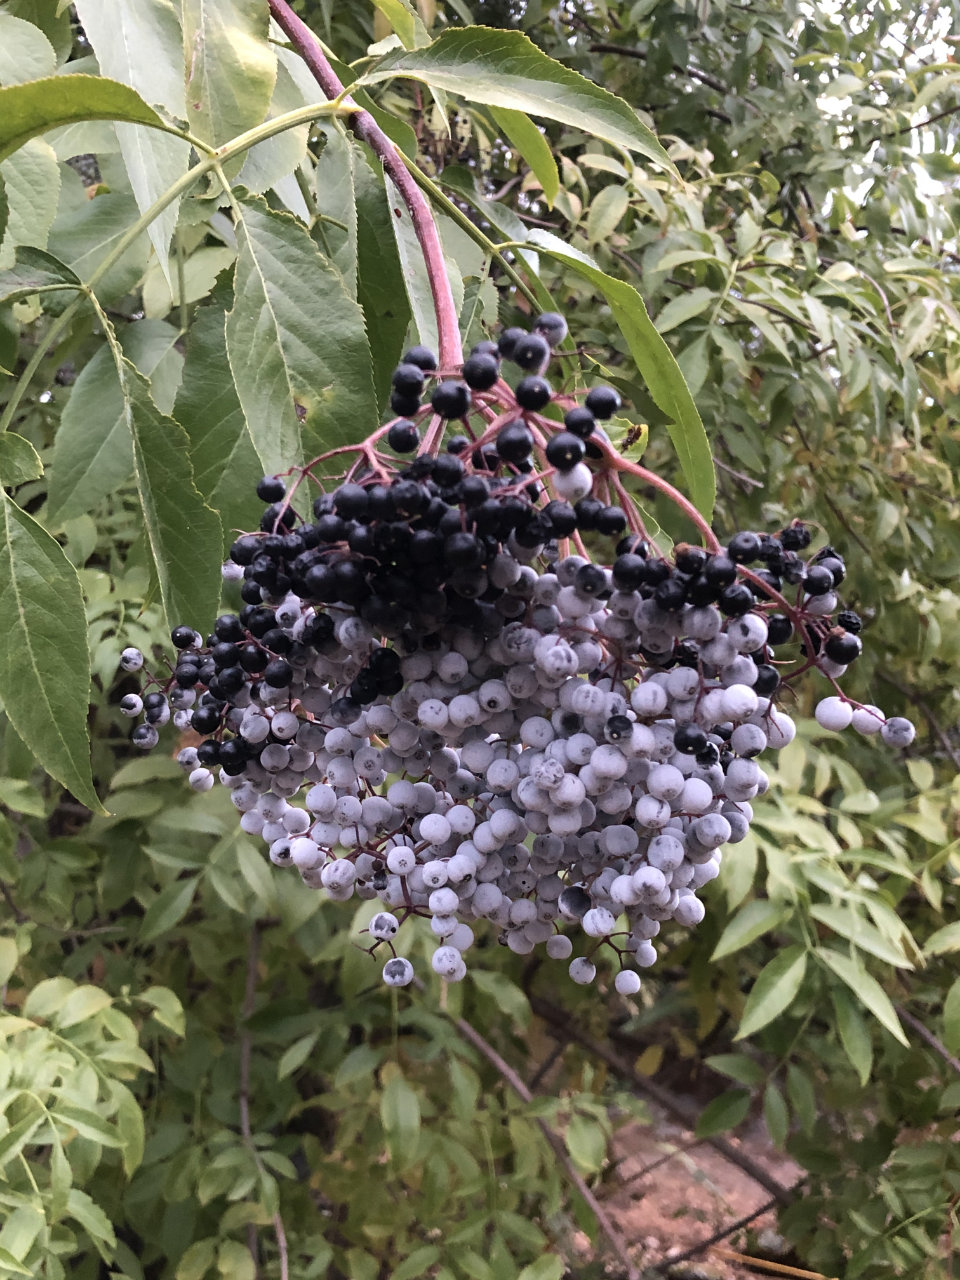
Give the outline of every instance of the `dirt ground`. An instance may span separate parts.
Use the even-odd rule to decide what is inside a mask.
[[[629,1125],[618,1134],[615,1144],[616,1168],[602,1201],[628,1242],[639,1265],[669,1262],[722,1228],[750,1214],[771,1199],[769,1192],[706,1141],[696,1142],[691,1132],[651,1107],[652,1122],[646,1125]],[[725,1238],[714,1247],[664,1273],[688,1280],[752,1280],[777,1274],[725,1258],[723,1252],[740,1251],[747,1241],[744,1229]],[[762,1126],[758,1124],[740,1139],[731,1139],[731,1146],[743,1148],[754,1161],[786,1188],[802,1176],[799,1167],[769,1144]],[[764,1257],[774,1258],[781,1247],[775,1228],[775,1213],[771,1210],[750,1223],[751,1236],[763,1246]]]

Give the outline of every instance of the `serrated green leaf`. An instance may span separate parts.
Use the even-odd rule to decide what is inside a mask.
[[[0,247],[0,266],[6,268],[13,265],[18,245],[29,245],[42,249],[46,247],[50,230],[56,217],[61,181],[60,169],[53,148],[42,138],[34,138],[25,143],[16,153],[0,163],[0,175],[3,181],[8,207],[8,217],[3,241]]]
[[[44,78],[0,89],[0,162],[11,155],[32,138],[52,128],[84,120],[113,120],[133,122],[156,129],[171,128],[131,87],[104,76],[69,75]]]
[[[758,976],[749,994],[735,1039],[740,1039],[754,1034],[772,1021],[789,1007],[799,990],[806,972],[807,951],[799,945],[793,945],[784,949],[767,964]]]
[[[164,987],[151,987],[138,995],[137,999],[149,1005],[153,1010],[155,1019],[175,1034],[182,1037],[185,1033],[185,1016],[181,1002],[173,991]]]
[[[86,620],[79,579],[59,544],[1,490],[2,536],[0,543],[0,615],[4,620],[0,642],[0,698],[11,723],[45,770],[95,812],[104,813],[93,787],[89,753],[87,719],[90,685],[90,664],[86,636]]]
[[[822,946],[816,953],[850,989],[854,995],[900,1043],[909,1047],[909,1042],[902,1028],[891,1000],[872,976],[862,966],[859,962],[846,955]]]
[[[696,1138],[707,1138],[734,1128],[745,1119],[750,1106],[751,1094],[744,1090],[729,1090],[713,1099],[702,1111],[696,1125],[695,1134]]]
[[[203,0],[199,3],[183,5],[183,45],[186,68],[186,98],[188,127],[194,135],[215,146],[220,146],[265,119],[272,97],[277,76],[277,55],[268,38],[268,9],[260,0]],[[243,158],[236,157],[233,171],[239,171]]]
[[[271,211],[261,200],[244,201],[238,233],[240,252],[236,268],[234,305],[226,319],[226,345],[237,391],[257,453],[266,472],[285,472],[306,458],[341,444],[361,441],[379,422],[371,372],[371,357],[361,309],[348,295],[338,271],[324,260],[302,225],[288,216]],[[303,427],[298,423],[297,402],[307,412]]]
[[[124,1171],[129,1179],[139,1167],[143,1158],[145,1143],[145,1130],[143,1114],[136,1099],[129,1089],[123,1088],[120,1094],[116,1117],[117,1129],[123,1144],[122,1157]]]
[[[150,904],[144,914],[138,940],[142,943],[150,942],[175,927],[186,914],[190,907],[198,884],[198,876],[181,881],[176,881],[158,894]]]
[[[561,1280],[567,1270],[562,1259],[557,1254],[545,1254],[534,1262],[524,1267],[518,1275],[516,1280]]]
[[[91,198],[77,176],[66,168],[58,213],[48,239],[48,249],[83,279],[89,278],[137,218],[138,210],[132,195],[128,190],[109,191],[97,189]],[[144,231],[129,247],[118,262],[99,279],[95,292],[102,302],[109,303],[122,296],[135,286],[141,277],[150,251],[149,239]]]
[[[945,998],[943,1008],[943,1039],[944,1043],[950,1051],[955,1053],[960,1051],[960,978],[957,978],[950,987]]]
[[[35,1274],[30,1268],[26,1267],[18,1260],[6,1249],[0,1246],[0,1266],[8,1270],[17,1275],[22,1275],[31,1277]]]
[[[729,920],[711,956],[711,961],[715,961],[738,951],[777,926],[784,919],[785,911],[783,904],[763,899],[756,899],[749,902]]]
[[[29,992],[23,1006],[23,1013],[32,1019],[47,1019],[60,1008],[76,986],[71,980],[61,975],[52,978],[40,980]]]
[[[775,1146],[782,1148],[785,1144],[789,1128],[789,1112],[782,1093],[775,1083],[771,1079],[765,1088],[763,1098],[763,1106],[764,1118],[771,1140]]]
[[[113,1227],[104,1211],[86,1192],[74,1187],[69,1191],[67,1199],[67,1214],[82,1226],[95,1242],[101,1242],[112,1249],[116,1242]]]
[[[652,322],[641,297],[631,285],[608,276],[581,254],[564,246],[555,238],[533,231],[527,238],[528,243],[569,265],[571,269],[598,287],[606,299],[628,345],[631,354],[653,400],[668,419],[667,429],[679,459],[690,498],[707,521],[711,521],[716,495],[716,480],[711,448],[695,404],[675,358]]]
[[[592,1174],[601,1171],[606,1160],[607,1139],[603,1129],[595,1119],[575,1112],[566,1128],[565,1139],[571,1158],[581,1171]]]
[[[417,1094],[397,1069],[391,1076],[384,1088],[380,1104],[380,1116],[392,1160],[408,1163],[415,1159],[420,1129],[420,1106]]]
[[[645,156],[675,175],[676,170],[656,138],[626,102],[548,57],[521,32],[475,27],[467,29],[450,28],[425,49],[388,55],[357,82],[364,86],[397,76],[409,77],[477,102],[550,118]]]
[[[60,1099],[50,1113],[51,1118],[69,1129],[73,1129],[83,1137],[88,1138],[105,1146],[117,1148],[122,1147],[123,1143],[115,1127],[95,1111]]]
[[[546,204],[551,210],[559,188],[559,171],[556,159],[547,140],[537,126],[522,112],[494,106],[490,112],[497,124],[540,182]]]
[[[317,162],[315,192],[318,212],[322,217],[318,237],[328,256],[340,272],[349,293],[356,298],[357,291],[358,249],[356,174],[357,166],[365,163],[354,142],[331,122],[324,130],[326,142]]]
[[[79,374],[65,406],[54,444],[46,517],[49,524],[58,525],[90,511],[131,477],[134,465],[129,406],[120,373],[110,350],[102,346]],[[147,378],[159,371],[169,360],[179,358],[173,347],[179,336],[172,326],[157,320],[141,320],[124,326],[119,335],[124,356]]]
[[[316,1045],[320,1032],[315,1031],[302,1037],[291,1045],[282,1055],[277,1065],[277,1079],[282,1080],[300,1068],[308,1058]]]
[[[171,626],[186,621],[204,631],[211,624],[218,603],[223,536],[219,518],[196,491],[185,430],[173,419],[159,412],[150,395],[148,382],[125,356],[116,362],[123,394],[125,420],[133,440],[134,469],[144,520],[144,528],[153,559],[165,612]]]
[[[75,988],[57,1012],[54,1022],[61,1030],[94,1017],[112,1004],[112,999],[108,993],[101,988],[90,985],[80,985]]]
[[[0,303],[13,302],[27,297],[41,289],[61,286],[66,290],[79,290],[84,287],[77,274],[51,254],[35,247],[22,245],[17,247],[13,265],[0,272]]]
[[[29,1142],[40,1126],[46,1122],[46,1115],[43,1111],[38,1114],[32,1114],[25,1117],[9,1128],[7,1132],[0,1137],[0,1170],[10,1161],[17,1156]]]
[[[655,324],[661,334],[667,333],[687,321],[700,315],[716,301],[717,294],[711,289],[699,287],[675,296],[665,305],[658,315]]]
[[[31,443],[23,437],[8,430],[0,436],[0,484],[13,488],[33,480],[39,479],[43,474],[43,466],[39,455]]]
[[[837,1028],[841,1043],[848,1057],[858,1074],[862,1085],[866,1086],[872,1069],[873,1053],[871,1037],[865,1021],[850,992],[845,987],[831,987],[830,994],[836,1017]]]
[[[629,207],[629,195],[626,189],[618,184],[611,184],[604,188],[596,195],[589,208],[585,227],[588,243],[592,246],[606,242],[620,224]]]
[[[0,1233],[0,1243],[11,1256],[19,1260],[26,1260],[36,1240],[45,1227],[44,1215],[39,1206],[32,1204],[21,1204],[7,1216]]]
[[[413,323],[420,343],[436,353],[438,349],[438,324],[433,291],[423,254],[409,210],[391,179],[386,177],[385,184],[389,208],[392,214],[391,225],[396,242],[406,292],[410,305]],[[462,276],[447,260],[447,273],[455,306],[459,312],[463,296]]]
[[[414,49],[429,44],[429,35],[420,16],[407,0],[373,0],[373,2],[390,24],[405,49]]]
[[[900,949],[853,908],[824,903],[811,905],[810,915],[827,926],[840,936],[846,938],[859,948],[896,967],[911,969],[913,966]]]
[[[51,76],[56,72],[56,54],[50,42],[41,30],[31,22],[9,14],[0,14],[0,86],[7,86]]]
[[[172,414],[183,427],[189,438],[196,487],[209,506],[220,513],[225,544],[232,542],[236,530],[251,527],[257,516],[252,496],[263,469],[255,449],[232,378],[225,375],[228,368],[225,332],[226,313],[221,305],[198,307],[189,331],[182,379]]]
[[[927,940],[923,947],[924,955],[930,957],[954,952],[960,949],[960,921],[954,921],[934,931]]]
[[[126,0],[119,6],[111,0],[77,0],[77,12],[86,36],[93,47],[102,74],[136,90],[146,100],[163,108],[173,120],[186,117],[185,76],[179,8],[169,0]],[[117,136],[127,175],[141,214],[146,212],[188,168],[190,145],[177,137],[127,124],[117,124]],[[168,249],[177,222],[180,200],[176,199],[152,220],[147,231],[161,267],[170,279]]]

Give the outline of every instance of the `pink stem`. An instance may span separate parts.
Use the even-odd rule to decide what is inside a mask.
[[[423,254],[437,318],[439,346],[438,361],[441,368],[458,368],[462,363],[462,348],[457,314],[438,231],[429,204],[406,167],[395,146],[379,127],[369,113],[358,109],[351,118],[351,128],[358,138],[367,143],[383,162],[384,168],[399,191],[412,219],[414,230]],[[269,0],[270,13],[299,53],[329,100],[337,98],[345,91],[313,32],[293,11],[286,0]]]

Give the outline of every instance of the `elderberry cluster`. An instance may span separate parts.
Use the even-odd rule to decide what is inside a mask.
[[[447,980],[460,980],[478,922],[489,921],[509,949],[524,955],[542,943],[553,959],[572,957],[574,924],[590,942],[568,968],[574,982],[592,982],[596,947],[606,944],[618,958],[617,991],[635,993],[664,921],[694,927],[705,913],[696,892],[718,874],[724,845],[742,841],[768,780],[757,758],[792,741],[796,727],[776,701],[785,683],[810,666],[834,682],[861,653],[860,618],[839,604],[844,558],[831,546],[810,554],[811,532],[797,520],[775,535],[742,530],[718,552],[683,543],[661,556],[631,506],[610,501],[618,461],[602,426],[621,406],[614,389],[595,386],[583,399],[555,392],[542,374],[567,328],[560,316],[544,315],[530,332],[508,328],[497,343],[481,342],[451,377],[423,347],[409,350],[393,376],[393,421],[362,446],[347,478],[298,515],[295,501],[304,478],[263,477],[256,492],[266,505],[258,530],[235,540],[223,576],[240,584],[240,612],[222,614],[206,639],[187,625],[172,630],[177,662],[150,692],[122,697],[123,714],[142,718],[132,741],[149,750],[166,720],[198,740],[177,755],[195,790],[227,785],[244,831],[264,839],[271,859],[336,900],[381,899],[368,931],[392,953],[382,973],[391,986],[409,983],[414,969],[393,943],[409,915],[427,916],[438,943],[432,968]],[[915,733],[910,722],[831,694],[815,710],[822,727],[877,733],[892,746],[907,746]],[[124,671],[139,671],[144,657],[130,648],[120,658]],[[511,386],[502,374],[505,360],[522,374]]]

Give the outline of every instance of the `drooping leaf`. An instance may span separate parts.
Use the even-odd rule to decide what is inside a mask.
[[[9,430],[0,435],[0,484],[12,488],[29,481],[39,479],[43,473],[43,465],[40,457],[33,445],[23,437]]]
[[[769,962],[759,974],[747,998],[736,1039],[740,1039],[754,1034],[787,1009],[799,991],[806,972],[807,951],[799,945],[793,945],[783,950]]]
[[[877,1019],[886,1030],[904,1045],[909,1047],[909,1042],[904,1032],[892,1002],[875,978],[864,969],[860,963],[849,956],[827,947],[820,947],[815,954],[843,981],[853,994]]]
[[[134,462],[128,410],[119,371],[108,349],[102,347],[78,375],[62,414],[60,428],[55,439],[46,518],[57,525],[88,512],[133,475]],[[180,359],[173,350],[178,334],[172,327],[159,321],[141,320],[126,326],[119,334],[124,355],[148,378],[168,359]]]
[[[13,302],[29,296],[39,289],[61,286],[66,290],[82,289],[82,282],[75,272],[51,254],[35,247],[19,246],[16,251],[14,264],[0,272],[0,303]]]
[[[316,197],[318,212],[323,218],[318,235],[319,243],[330,251],[326,254],[340,271],[349,293],[355,297],[357,292],[357,199],[355,185],[356,165],[364,163],[356,144],[341,130],[332,124],[325,130],[326,142],[318,160],[316,174]]]
[[[168,932],[181,921],[189,909],[198,886],[198,877],[194,877],[183,880],[176,881],[160,892],[149,904],[144,914],[138,940],[142,943],[150,942]]]
[[[567,263],[571,269],[594,284],[605,297],[629,347],[632,356],[654,402],[668,418],[667,429],[679,459],[691,500],[708,523],[712,517],[716,494],[716,481],[711,449],[698,411],[675,358],[652,322],[640,295],[630,284],[607,275],[582,254],[565,246],[555,237],[534,231],[529,234],[528,241],[542,252]]]
[[[8,13],[1,13],[0,18],[0,86],[12,85],[53,75],[56,69],[56,54],[50,42],[41,30],[32,23]]]
[[[499,127],[529,166],[541,185],[546,204],[551,210],[559,188],[559,172],[556,159],[544,135],[525,113],[494,106],[491,110],[491,114]]]
[[[227,365],[224,306],[219,303],[198,308],[190,328],[181,384],[172,414],[187,433],[197,489],[209,506],[220,513],[225,545],[233,541],[235,531],[248,527],[256,516],[257,502],[251,501],[257,481],[263,473],[232,378],[223,376]]]
[[[593,246],[607,241],[623,219],[629,207],[629,194],[623,185],[614,183],[603,188],[592,201],[587,216],[585,228],[588,242]]]
[[[429,43],[429,36],[421,18],[408,0],[374,0],[375,5],[387,20],[406,50],[424,46]]]
[[[0,266],[5,268],[13,266],[17,245],[27,244],[44,249],[56,214],[61,182],[59,165],[51,146],[43,138],[34,138],[0,164],[0,171],[8,204],[8,218],[3,242],[0,246]]]
[[[0,633],[0,701],[14,728],[45,769],[84,804],[98,813],[105,813],[94,791],[89,755],[87,718],[90,689],[90,669],[85,614],[79,579],[59,544],[32,518],[0,490],[0,511],[3,523],[0,544],[0,615],[5,621]]]
[[[249,432],[265,471],[281,472],[326,449],[363,439],[379,422],[371,369],[371,357],[361,308],[347,293],[339,273],[325,261],[303,227],[288,216],[271,211],[261,200],[244,201],[238,233],[240,252],[236,269],[234,305],[226,320],[227,352]],[[306,414],[302,429],[297,418],[297,404]]]
[[[265,120],[277,77],[277,54],[267,39],[268,9],[260,0],[200,0],[183,6],[183,42],[186,73],[186,99],[188,127],[194,135],[215,146],[219,146]],[[239,170],[243,158],[236,157],[234,171]]]
[[[872,1069],[873,1053],[871,1036],[865,1021],[851,993],[846,987],[831,987],[830,994],[837,1021],[837,1028],[842,1046],[848,1057],[858,1074],[862,1085],[866,1086]]]
[[[355,172],[358,230],[358,269],[357,296],[364,313],[372,356],[372,367],[381,413],[386,413],[390,392],[390,376],[400,357],[410,318],[410,309],[404,285],[395,238],[390,223],[391,216],[382,173],[377,174],[358,150]]]
[[[744,1120],[749,1109],[751,1094],[745,1090],[728,1090],[708,1103],[701,1113],[696,1126],[695,1135],[699,1138],[707,1138],[734,1128]]]
[[[418,1095],[407,1082],[400,1071],[396,1070],[390,1077],[383,1090],[380,1107],[381,1120],[391,1155],[394,1160],[408,1163],[414,1158],[419,1135],[421,1118]]]
[[[295,171],[305,160],[310,126],[306,124],[287,130],[257,144],[247,152],[238,181],[250,192],[261,194],[273,189],[287,207],[305,221],[309,221],[310,213],[296,180]],[[291,50],[280,48],[277,52],[278,61],[276,79],[266,118],[272,119],[289,111],[324,100],[323,95],[301,58]]]
[[[424,257],[414,229],[412,218],[393,182],[386,176],[385,183],[392,228],[396,241],[404,284],[419,342],[435,353],[438,349],[438,327],[433,295]],[[463,284],[459,273],[447,271],[456,306],[462,301]],[[461,297],[457,298],[458,286]]]
[[[734,916],[728,922],[711,956],[712,962],[734,953],[775,927],[784,917],[784,905],[767,900],[756,899],[748,903]]]
[[[134,122],[156,129],[170,129],[169,125],[130,87],[105,76],[69,75],[41,79],[0,89],[0,160],[6,159],[32,138],[52,128],[85,120],[112,120]]]
[[[476,27],[468,29],[450,28],[425,49],[388,54],[357,83],[370,85],[395,76],[409,77],[487,105],[546,117],[592,134],[617,146],[638,152],[675,174],[674,167],[656,138],[625,101],[550,58],[520,32]]]
[[[102,74],[135,89],[144,99],[163,108],[172,118],[183,119],[186,115],[184,64],[179,9],[171,0],[126,0],[119,6],[111,0],[77,0],[77,11],[85,33],[94,48]],[[173,136],[127,124],[117,124],[117,136],[129,181],[141,213],[145,213],[188,168],[190,145]],[[168,248],[177,221],[178,199],[153,219],[147,231],[162,269],[168,272]]]

